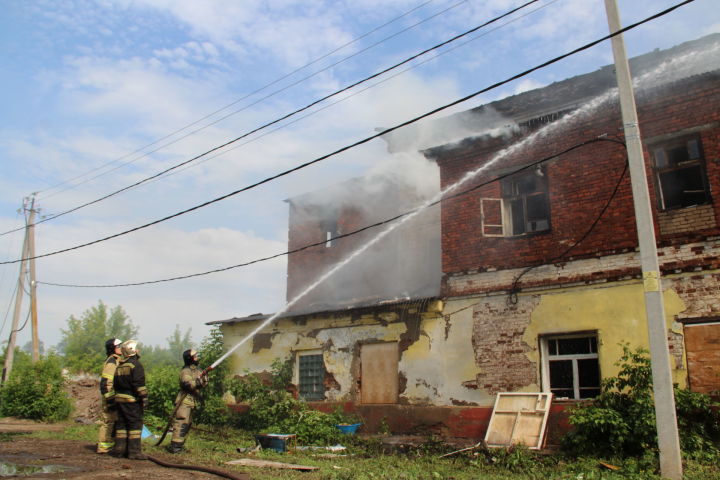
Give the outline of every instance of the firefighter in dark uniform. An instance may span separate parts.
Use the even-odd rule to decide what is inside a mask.
[[[142,453],[141,436],[143,425],[143,412],[147,407],[148,393],[145,384],[145,376],[144,369],[139,360],[139,353],[136,340],[128,340],[121,345],[122,356],[116,370],[114,379],[115,399],[117,407],[118,418],[116,424],[116,431],[115,444],[112,452],[112,456],[125,457],[132,459],[146,459],[147,457]]]
[[[115,404],[114,391],[113,387],[114,381],[114,377],[118,361],[121,356],[120,346],[122,341],[115,338],[111,338],[105,342],[106,353],[108,356],[103,366],[100,383],[101,405],[101,410],[100,427],[98,436],[97,453],[102,454],[108,453],[113,445],[113,430],[117,417],[117,410]]]
[[[183,352],[184,367],[181,369],[179,381],[181,387],[175,402],[176,407],[180,401],[180,405],[177,410],[173,426],[173,432],[170,444],[168,448],[170,453],[178,453],[182,451],[184,443],[191,427],[193,412],[200,401],[200,390],[206,386],[208,382],[208,378],[198,366],[199,360],[198,352],[192,349]]]

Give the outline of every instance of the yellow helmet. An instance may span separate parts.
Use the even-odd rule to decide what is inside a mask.
[[[122,355],[126,357],[130,357],[138,354],[137,344],[138,344],[137,340],[128,340],[122,343],[121,348]]]

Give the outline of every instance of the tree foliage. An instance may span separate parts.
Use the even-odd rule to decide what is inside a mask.
[[[657,448],[657,438],[650,358],[642,347],[632,352],[626,343],[623,347],[624,353],[617,364],[620,368],[618,376],[603,380],[602,393],[590,402],[581,404],[572,409],[569,421],[575,428],[563,438],[563,446],[572,453],[581,454],[619,456],[638,456]],[[681,445],[685,453],[691,456],[702,454],[717,454],[720,440],[720,415],[717,405],[706,395],[680,389],[675,386],[675,398]]]
[[[180,328],[177,324],[174,331],[167,339],[167,347],[140,344],[140,349],[145,370],[149,372],[155,369],[162,369],[167,367],[180,368],[183,364],[182,353],[188,349],[194,348],[195,344],[191,339],[191,329],[189,329],[183,334]]]
[[[64,382],[61,372],[60,359],[56,356],[52,355],[42,358],[34,364],[20,356],[22,361],[15,364],[9,378],[0,388],[0,416],[12,416],[29,419],[45,421],[56,421],[68,419],[72,406],[70,399],[64,390]]]
[[[78,372],[100,373],[106,356],[104,344],[107,339],[115,337],[124,341],[133,338],[137,338],[138,330],[120,305],[110,309],[100,300],[97,305],[87,310],[78,318],[72,315],[67,319],[67,329],[61,329],[62,338],[58,348],[64,357],[65,366],[71,371]]]

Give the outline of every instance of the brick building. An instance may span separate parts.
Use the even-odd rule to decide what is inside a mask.
[[[612,66],[484,105],[434,122],[438,129],[469,121],[459,140],[422,151],[439,166],[441,190],[460,183],[415,232],[410,227],[379,249],[381,263],[350,268],[345,276],[324,285],[290,308],[290,312],[255,336],[238,355],[237,370],[263,371],[275,358],[291,356],[295,361],[295,380],[302,395],[325,409],[338,402],[361,413],[369,430],[386,421],[394,432],[432,431],[449,435],[482,438],[495,394],[502,391],[553,391],[556,414],[566,403],[598,394],[601,379],[615,374],[623,343],[648,348],[647,331],[633,207]],[[713,35],[666,50],[649,53],[631,61],[655,219],[674,381],[698,391],[711,393],[720,389],[720,238],[718,192],[720,180],[720,35]],[[374,234],[369,231],[332,246],[331,238],[360,226],[390,204],[400,211],[417,199],[407,190],[384,185],[365,209],[317,194],[290,199],[289,249],[320,242],[316,246],[290,257],[288,265],[288,301],[333,264]],[[252,316],[218,321],[228,344],[235,344],[268,316]],[[412,144],[413,130],[387,135],[388,150],[395,153]],[[354,196],[361,182],[341,185],[340,190]],[[414,282],[403,284],[395,271],[407,269]],[[419,255],[430,259],[429,265],[416,261]]]

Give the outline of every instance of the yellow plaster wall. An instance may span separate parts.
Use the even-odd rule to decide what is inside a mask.
[[[619,344],[623,342],[629,343],[632,349],[639,347],[649,348],[643,289],[641,283],[603,288],[573,289],[557,293],[541,295],[541,302],[531,315],[531,322],[524,335],[523,340],[534,349],[528,353],[529,360],[539,362],[539,354],[537,340],[539,335],[589,330],[597,330],[599,342],[598,353],[602,377],[615,376],[618,372],[618,367],[614,365],[622,354],[622,348]],[[677,333],[682,333],[682,327],[672,319],[686,308],[678,294],[673,289],[665,289],[664,296],[667,329]],[[686,384],[686,368],[680,369],[673,368],[673,380],[683,388]],[[675,361],[671,358],[671,365],[675,367]]]

